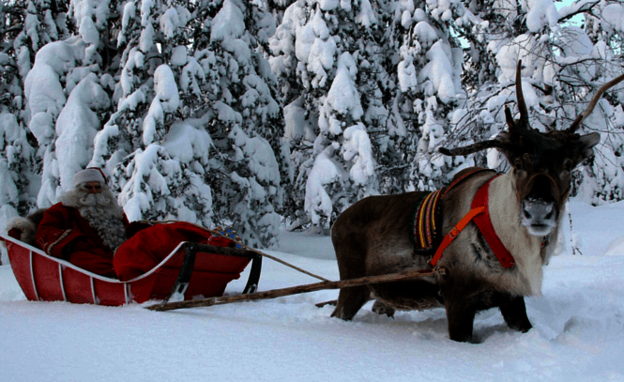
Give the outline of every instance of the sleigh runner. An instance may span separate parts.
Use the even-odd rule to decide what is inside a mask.
[[[13,273],[27,299],[31,301],[61,301],[111,306],[119,306],[133,302],[142,303],[149,300],[162,300],[167,301],[176,293],[180,299],[188,300],[199,297],[207,297],[222,296],[228,283],[239,278],[242,271],[252,262],[249,278],[242,294],[252,293],[256,291],[261,271],[261,256],[251,251],[239,248],[222,247],[181,241],[174,250],[155,267],[146,273],[130,280],[123,281],[98,275],[80,268],[64,260],[50,256],[40,249],[19,240],[11,235],[0,234],[0,238],[5,241]]]

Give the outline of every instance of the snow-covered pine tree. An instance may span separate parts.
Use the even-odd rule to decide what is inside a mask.
[[[290,181],[288,148],[282,141],[284,125],[280,104],[276,100],[277,82],[263,54],[269,37],[275,32],[275,22],[264,1],[224,0],[213,17],[209,12],[204,23],[209,40],[201,41],[198,48],[210,51],[214,60],[206,72],[208,94],[205,98],[213,116],[207,127],[213,140],[215,151],[211,160],[212,171],[208,180],[214,191],[214,212],[222,222],[232,221],[239,234],[248,244],[256,246],[268,246],[276,244],[276,236],[280,221],[279,213],[284,202],[284,193]]]
[[[135,2],[126,2],[121,10],[117,48],[120,53],[120,65],[113,97],[116,109],[95,139],[95,151],[89,165],[106,168],[112,175],[113,186],[120,194],[119,198],[130,220],[144,219],[153,220],[183,220],[211,226],[212,191],[204,182],[205,168],[208,164],[208,148],[211,143],[210,138],[196,118],[192,105],[184,102],[184,97],[199,97],[195,75],[199,74],[197,59],[188,56],[186,47],[190,38],[192,8],[188,9],[183,2]]]
[[[285,104],[286,136],[290,144],[296,177],[294,195],[298,203],[288,216],[291,229],[311,226],[317,230],[326,230],[343,209],[362,197],[379,192],[380,182],[375,173],[376,161],[388,151],[387,126],[392,104],[393,73],[386,68],[393,63],[388,41],[384,26],[379,24],[379,17],[385,22],[387,15],[379,15],[368,0],[354,1],[299,1],[292,4],[284,11],[281,24],[271,42],[271,66],[279,79]],[[385,4],[379,11],[383,13],[388,10]]]
[[[583,56],[576,58],[579,64],[567,70],[580,77],[572,88],[576,100],[585,100],[579,105],[575,105],[576,113],[584,108],[587,101],[601,84],[623,73],[624,61],[622,54],[624,47],[624,5],[620,2],[579,2],[559,11],[560,21],[581,12],[585,18],[582,27],[581,41],[585,39],[585,34],[591,43],[592,49]],[[602,132],[601,144],[590,169],[584,169],[577,180],[580,186],[578,192],[580,196],[594,204],[599,204],[624,200],[624,126],[624,113],[622,105],[624,101],[624,89],[620,86],[611,91],[603,98],[590,118],[584,122],[587,131],[593,130]],[[573,28],[567,39],[571,46],[577,41],[577,34]],[[573,48],[569,48],[566,56],[575,55],[569,52]],[[563,84],[565,79],[561,76],[559,80]]]
[[[4,224],[13,216],[26,214],[35,207],[37,194],[40,182],[37,172],[38,164],[36,153],[38,143],[27,127],[29,115],[22,112],[25,108],[24,81],[32,67],[35,54],[42,46],[64,36],[66,29],[64,22],[67,4],[63,2],[31,1],[15,1],[0,3],[0,19],[4,20],[0,28],[0,200],[0,231],[4,229]]]
[[[37,204],[41,207],[46,207],[56,202],[61,191],[70,187],[73,174],[87,164],[92,156],[94,136],[101,127],[106,114],[110,107],[110,101],[106,90],[111,88],[113,78],[107,74],[103,65],[109,63],[102,59],[101,53],[108,45],[105,39],[108,33],[109,2],[77,1],[70,2],[67,24],[71,29],[72,35],[61,40],[46,44],[37,51],[34,64],[25,80],[24,86],[26,102],[25,107],[29,128],[39,142],[39,155],[42,159],[41,187],[39,191]]]
[[[409,165],[411,189],[430,190],[438,188],[446,184],[454,173],[461,168],[470,165],[462,159],[446,158],[439,154],[437,150],[450,132],[451,122],[457,107],[466,97],[461,81],[463,54],[460,43],[453,31],[453,23],[457,20],[470,19],[469,13],[460,2],[432,1],[421,2],[409,0],[401,2],[398,12],[404,36],[400,49],[401,61],[398,68],[400,85],[405,99],[400,110],[405,114],[404,119],[412,120],[417,127],[417,133],[409,135],[410,139],[409,150],[405,152]]]
[[[119,43],[122,54],[121,79],[116,89],[117,109],[96,140],[96,151],[91,163],[112,170],[115,183],[121,193],[120,199],[130,219],[172,219],[196,222],[208,227],[218,224],[232,224],[240,235],[250,246],[268,246],[275,244],[281,206],[288,181],[288,153],[282,144],[283,120],[280,107],[274,98],[276,81],[261,51],[276,27],[274,21],[263,2],[223,1],[165,3],[157,2],[127,3],[124,8]]]

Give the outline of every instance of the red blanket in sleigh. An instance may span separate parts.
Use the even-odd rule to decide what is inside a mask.
[[[122,281],[127,281],[146,273],[153,268],[169,255],[181,242],[186,241],[222,247],[235,247],[235,242],[226,238],[215,236],[208,230],[186,222],[172,222],[159,224],[143,229],[122,244],[117,250],[113,259],[113,267],[118,278]]]

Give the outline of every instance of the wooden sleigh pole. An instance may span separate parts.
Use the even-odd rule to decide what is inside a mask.
[[[145,308],[155,311],[164,311],[221,305],[238,302],[251,301],[274,298],[329,289],[337,289],[371,284],[400,281],[412,279],[446,274],[444,268],[429,270],[413,270],[384,275],[374,276],[369,276],[350,280],[332,281],[327,281],[259,292],[233,296],[215,297],[203,299],[181,301],[156,304]]]

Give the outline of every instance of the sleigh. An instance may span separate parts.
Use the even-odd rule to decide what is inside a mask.
[[[261,256],[251,251],[239,248],[220,247],[189,242],[180,242],[174,250],[155,267],[145,274],[128,281],[123,281],[98,275],[80,268],[66,261],[50,256],[41,250],[17,239],[18,235],[10,231],[9,235],[0,234],[0,238],[5,241],[13,273],[27,299],[33,301],[61,301],[111,306],[119,306],[133,302],[142,303],[149,300],[177,301],[222,296],[228,283],[239,278],[242,271],[252,262],[248,280],[243,294],[249,294],[256,291],[261,271]]]

